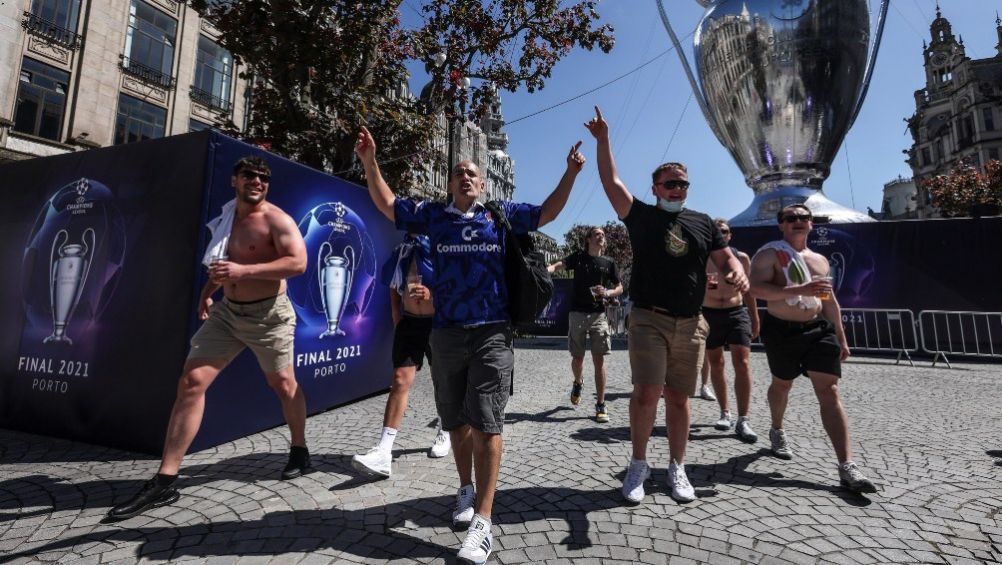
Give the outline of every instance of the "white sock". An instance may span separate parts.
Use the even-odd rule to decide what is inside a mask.
[[[377,447],[380,450],[386,452],[391,452],[393,447],[394,442],[398,432],[398,430],[390,427],[384,427],[382,431],[381,437]]]
[[[748,421],[750,417],[746,416],[739,416],[737,422],[739,423],[743,421]]]

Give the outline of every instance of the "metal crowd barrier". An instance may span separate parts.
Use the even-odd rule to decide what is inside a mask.
[[[897,363],[900,363],[902,356],[906,357],[912,367],[914,365],[910,353],[916,352],[920,346],[914,317],[910,310],[895,309],[841,308],[842,320],[847,342],[852,351],[872,351],[897,352]]]
[[[933,367],[940,358],[950,367],[946,354],[1002,359],[1002,312],[947,311],[939,310],[924,310],[919,313],[919,332],[922,350],[933,355]]]

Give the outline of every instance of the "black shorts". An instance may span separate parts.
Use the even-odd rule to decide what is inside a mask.
[[[706,349],[714,349],[729,345],[751,346],[751,320],[749,312],[744,305],[719,309],[706,307],[702,308],[703,317],[707,320],[710,329],[706,342]]]
[[[395,329],[392,350],[393,369],[404,367],[416,367],[419,371],[423,366],[423,360],[426,355],[430,365],[432,361],[432,356],[429,341],[433,320],[433,316],[421,317],[405,314]]]
[[[841,377],[840,346],[833,323],[820,317],[805,322],[793,322],[780,319],[765,312],[762,318],[761,336],[763,341],[771,373],[779,379],[792,380],[801,375],[806,375],[808,370],[830,374]]]

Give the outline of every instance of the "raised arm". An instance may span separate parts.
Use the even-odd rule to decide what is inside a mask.
[[[365,126],[361,126],[355,150],[363,166],[369,193],[378,210],[392,222],[395,222],[394,205],[396,198],[383,178],[379,169],[376,159],[376,145],[374,139]]]
[[[714,263],[726,282],[733,285],[738,291],[743,293],[749,291],[749,282],[741,263],[734,255],[728,247],[723,248],[711,251],[710,258]]]
[[[604,190],[617,215],[621,219],[626,217],[633,205],[633,196],[619,177],[612,153],[609,137],[609,128],[598,106],[595,107],[596,116],[584,125],[595,138],[597,142],[597,161],[600,179]]]
[[[548,273],[553,273],[560,270],[564,270],[565,266],[563,261],[558,261],[547,266]]]
[[[541,206],[540,217],[538,227],[541,227],[555,219],[565,205],[578,173],[582,170],[586,158],[578,151],[582,142],[578,141],[571,149],[566,159],[567,166],[565,171],[553,192],[548,196]]]

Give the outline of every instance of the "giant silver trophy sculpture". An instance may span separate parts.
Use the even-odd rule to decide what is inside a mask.
[[[322,339],[328,337],[345,335],[344,331],[340,329],[340,323],[351,287],[355,262],[354,250],[349,245],[345,249],[345,257],[338,256],[333,254],[333,248],[329,242],[323,242],[318,251],[318,281],[320,288],[321,300],[327,321],[327,329],[318,337]]]
[[[870,42],[870,21],[867,0],[696,0],[706,11],[694,34],[694,47],[698,84],[671,26],[661,0],[656,0],[664,25],[679,56],[702,112],[719,141],[729,150],[756,196],[748,208],[730,221],[732,226],[775,224],[777,211],[790,204],[805,203],[815,215],[828,216],[833,223],[873,221],[866,215],[830,201],[821,190],[840,145],[859,112],[867,91],[879,47],[889,1],[881,1],[875,38]]]
[[[72,345],[72,341],[66,334],[66,328],[79,300],[86,283],[93,257],[95,246],[95,231],[91,228],[87,228],[82,235],[80,244],[68,243],[69,235],[66,229],[58,231],[53,241],[50,256],[50,299],[53,321],[53,333],[44,339],[43,343],[60,343]]]

